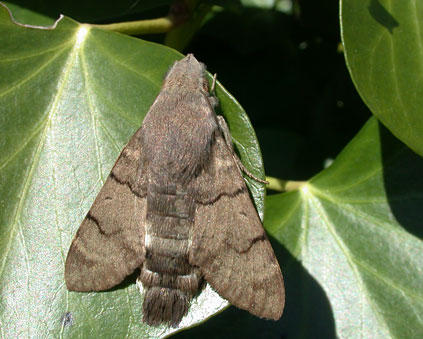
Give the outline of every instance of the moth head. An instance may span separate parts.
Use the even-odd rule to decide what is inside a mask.
[[[198,61],[192,54],[188,54],[187,56],[179,61],[176,61],[172,67],[169,70],[164,80],[163,87],[169,87],[176,86],[185,88],[191,91],[200,90],[208,92],[209,90],[209,86],[204,74],[206,68],[204,64]]]

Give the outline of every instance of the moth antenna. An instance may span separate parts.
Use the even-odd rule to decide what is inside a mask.
[[[228,126],[223,116],[217,116],[218,123],[221,131],[224,137],[224,139],[226,143],[230,149],[232,153],[232,155],[239,169],[244,173],[250,178],[260,183],[262,183],[267,185],[270,183],[257,177],[250,172],[248,170],[243,164],[235,152],[233,148],[232,138],[230,134]]]

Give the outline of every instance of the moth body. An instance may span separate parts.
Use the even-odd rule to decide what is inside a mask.
[[[165,77],[162,89],[146,116],[142,125],[122,151],[109,176],[74,238],[66,261],[65,278],[68,289],[76,291],[99,291],[114,287],[135,270],[140,269],[139,281],[144,286],[143,321],[150,325],[167,324],[176,327],[188,311],[190,303],[204,281],[234,305],[260,317],[277,320],[281,317],[284,304],[284,289],[281,271],[250,197],[230,142],[223,137],[229,134],[213,111],[218,99],[209,94],[209,86],[204,74],[205,66],[197,61],[192,54],[174,64]]]
[[[141,129],[140,148],[147,150],[143,164],[147,178],[147,211],[145,225],[145,245],[146,255],[139,279],[144,286],[145,294],[143,307],[144,321],[152,326],[165,322],[175,325],[179,323],[188,310],[190,301],[199,288],[202,280],[198,267],[189,264],[189,253],[194,230],[196,189],[192,182],[209,160],[212,139],[218,127],[208,112],[197,108],[197,106],[208,102],[208,82],[202,83],[205,66],[189,58],[178,63],[169,71],[161,91],[145,119]]]

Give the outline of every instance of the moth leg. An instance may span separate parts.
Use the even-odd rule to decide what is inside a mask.
[[[210,91],[210,93],[208,97],[209,102],[212,108],[214,108],[218,106],[219,105],[219,101],[215,94],[215,90],[217,74],[214,74]]]
[[[215,94],[215,87],[216,83],[217,73],[215,73],[213,77],[212,85],[211,87],[211,91],[213,94],[214,96]]]
[[[256,181],[264,184],[268,184],[270,183],[266,181],[259,178],[255,176],[250,172],[248,170],[243,164],[235,152],[233,148],[232,138],[230,134],[228,126],[223,116],[217,116],[217,120],[225,141],[230,150],[239,170],[247,175],[247,176]]]

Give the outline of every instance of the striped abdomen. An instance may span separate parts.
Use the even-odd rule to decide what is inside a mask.
[[[146,258],[141,270],[140,278],[145,290],[144,305],[143,303],[144,322],[150,325],[157,325],[161,323],[167,323],[172,326],[179,323],[188,310],[190,301],[198,289],[201,282],[201,278],[197,268],[190,265],[188,261],[189,251],[194,223],[195,207],[192,197],[185,192],[180,192],[175,188],[166,187],[166,191],[154,185],[149,190],[147,197],[146,233],[145,237]]]

